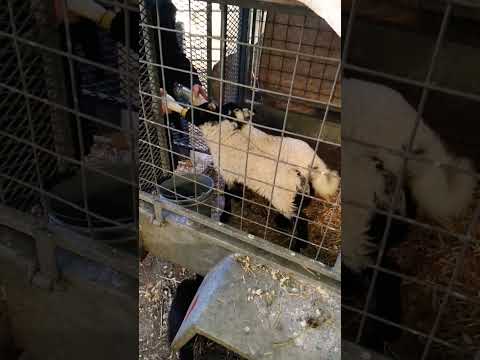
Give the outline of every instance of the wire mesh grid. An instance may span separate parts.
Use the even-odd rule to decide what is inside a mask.
[[[3,203],[21,210],[30,211],[35,202],[39,200],[39,194],[32,189],[21,185],[22,182],[29,184],[38,182],[40,177],[46,180],[54,173],[56,164],[48,157],[37,153],[33,147],[26,144],[32,141],[50,150],[54,147],[53,129],[49,119],[51,111],[47,105],[37,102],[26,102],[21,90],[25,87],[29,88],[34,96],[42,97],[47,95],[47,85],[45,81],[45,60],[40,52],[35,49],[25,47],[5,37],[2,40],[1,60],[3,65],[0,76],[3,84],[19,90],[19,92],[10,91],[2,86],[1,106],[2,142],[1,171],[3,175],[1,190]],[[34,15],[28,5],[22,2],[15,2],[10,5],[18,16],[12,17],[8,6],[1,6],[1,31],[10,33],[14,30],[26,38],[31,38],[35,35],[31,24],[35,21]],[[36,122],[31,122],[31,116],[34,112],[40,114]],[[18,61],[22,61],[23,68],[18,67]],[[20,50],[22,55],[19,59]]]
[[[299,41],[300,32],[303,35],[301,53],[318,55],[328,58],[336,59],[340,58],[340,39],[322,18],[314,16],[308,16],[305,22],[299,15],[277,14],[268,14],[265,30],[264,45],[294,51]],[[303,58],[297,66],[297,74],[292,94],[306,98],[328,103],[332,86],[335,79],[337,64],[320,58]],[[266,89],[283,92],[287,92],[291,82],[290,77],[295,61],[295,55],[266,50],[263,55],[259,73],[259,80]],[[332,110],[340,108],[340,99],[341,85],[336,87],[332,102]],[[303,104],[305,108],[313,104]],[[275,99],[268,99],[274,102]],[[294,104],[298,107],[302,105]]]
[[[198,73],[203,86],[207,86],[207,76],[211,68],[211,61],[208,63],[208,44],[210,41],[207,35],[210,35],[207,26],[207,21],[209,14],[209,6],[207,2],[192,2],[179,0],[173,2],[177,9],[177,22],[188,28],[184,31],[192,32],[193,31],[201,36],[191,39],[183,38],[183,32],[178,34],[178,35],[181,40],[181,45],[188,58],[191,59],[193,65]],[[191,23],[191,29],[189,27]]]
[[[454,84],[442,81],[441,69],[452,64],[447,52],[452,40],[451,33],[458,24],[454,15],[464,12],[478,12],[478,5],[469,2],[445,1],[438,5],[432,40],[423,58],[425,65],[422,77],[414,70],[406,68],[408,60],[397,67],[387,67],[372,54],[368,55],[373,59],[368,63],[359,55],[362,44],[380,39],[372,34],[388,30],[388,25],[402,30],[412,24],[412,12],[405,8],[395,8],[396,16],[392,16],[392,11],[371,11],[372,2],[352,1],[345,21],[344,42],[342,52],[342,65],[349,76],[396,89],[415,104],[415,121],[402,149],[398,149],[394,143],[382,138],[382,130],[370,134],[369,139],[347,131],[348,136],[342,136],[342,166],[350,166],[351,162],[345,164],[346,158],[353,157],[353,151],[374,154],[383,153],[386,168],[389,160],[395,158],[400,167],[393,171],[395,180],[386,204],[371,204],[344,196],[342,219],[348,224],[349,218],[357,214],[356,209],[384,216],[385,220],[378,235],[380,241],[372,263],[368,265],[372,275],[366,286],[354,288],[354,284],[344,285],[342,293],[342,337],[373,348],[395,359],[475,359],[480,353],[478,312],[479,262],[478,232],[479,198],[473,187],[479,181],[475,168],[463,168],[460,161],[449,162],[444,158],[435,158],[435,152],[418,153],[416,140],[422,136],[423,122],[434,116],[427,125],[441,132],[441,112],[447,112],[466,99],[475,104],[480,100],[473,85],[468,92]],[[466,200],[468,208],[462,216],[439,222],[430,219],[427,212],[414,215],[396,212],[404,206],[404,184],[417,175],[411,166],[428,166],[432,163],[455,176],[463,176],[467,183],[473,183],[472,192]],[[354,118],[345,114],[356,112],[361,120],[358,104],[362,98],[350,88],[348,104],[346,86],[344,81],[342,116],[344,130]],[[403,31],[396,45],[401,52],[404,47],[414,48],[414,37]],[[399,232],[398,223],[408,226],[408,232],[400,244],[389,244]],[[459,126],[449,123],[451,133],[465,134],[464,124],[459,122]],[[448,197],[429,188],[422,190],[432,197]],[[459,141],[452,135],[449,146],[451,152],[456,143],[463,143],[465,139]],[[391,102],[390,114],[400,110]],[[395,117],[385,113],[384,123]],[[394,295],[380,297],[382,290]],[[368,172],[369,168],[358,166],[359,171]],[[373,108],[383,106],[376,92],[378,103]],[[369,19],[368,14],[378,22],[368,23]],[[380,17],[385,27],[377,26]],[[464,156],[470,156],[467,144]],[[357,233],[357,241],[365,234]],[[343,179],[356,173],[350,171]],[[388,339],[387,334],[397,334]],[[374,30],[367,32],[368,25]],[[343,238],[344,245],[350,240]],[[344,248],[342,259],[346,256]],[[361,182],[362,175],[356,181]]]
[[[194,18],[207,20],[207,24],[194,23],[207,31],[191,33],[183,30],[183,46],[187,54],[202,56],[191,60],[187,66],[180,68],[163,54],[168,50],[163,33],[182,33],[177,27],[159,25],[154,10],[147,7],[140,27],[159,43],[159,57],[142,56],[140,62],[143,69],[149,69],[155,76],[145,76],[146,83],[141,93],[142,109],[140,120],[140,190],[159,195],[165,200],[183,203],[191,209],[211,217],[213,227],[226,223],[261,239],[265,239],[291,250],[300,244],[300,253],[316,261],[333,266],[340,247],[340,197],[338,192],[329,197],[316,197],[310,184],[319,160],[314,153],[331,165],[334,161],[325,158],[324,147],[338,155],[340,150],[338,140],[329,140],[325,135],[339,78],[339,58],[302,53],[302,36],[298,41],[297,48],[293,50],[263,46],[267,11],[214,4],[210,7],[201,2],[199,15],[191,13],[183,16],[183,29],[193,29]],[[295,57],[297,65],[304,57],[337,63],[337,70],[332,83],[329,101],[323,103],[326,111],[309,119],[309,125],[302,125],[301,115],[289,111],[289,105],[294,98],[318,106],[318,101],[293,95],[293,85],[285,92],[262,88],[257,75],[264,49],[272,52],[287,53]],[[217,107],[191,106],[189,97],[175,97],[180,107],[195,109],[181,120],[176,112],[168,112],[161,116],[161,111],[154,112],[150,108],[152,103],[157,103],[159,111],[164,98],[159,89],[174,72],[191,75],[182,85],[190,89],[198,73],[201,80],[205,71],[200,69],[207,69],[208,94],[217,93],[220,99],[211,99]],[[236,122],[243,132],[237,131],[235,136],[243,136],[242,143],[232,145],[225,141],[206,136],[205,128],[198,124],[198,118],[209,116],[212,125]],[[179,133],[191,142],[199,138],[208,148],[207,155],[197,151],[186,151],[174,140]],[[243,126],[249,123],[231,113],[224,113],[227,102],[235,102],[239,108],[250,109],[255,127]],[[283,98],[287,108],[277,109],[264,107],[258,100],[264,93]],[[176,12],[195,9],[197,1],[178,1]],[[275,145],[261,150],[257,141],[250,141],[254,133]],[[291,206],[287,212],[278,201],[281,192]],[[211,48],[201,49],[197,53],[189,52],[188,48],[209,44],[211,39]],[[286,145],[290,152],[305,152],[296,159],[286,155]],[[265,163],[269,170],[254,170],[255,163]],[[334,183],[339,181],[338,175],[325,168]],[[222,162],[222,156],[231,156],[227,161],[234,162],[237,168]],[[217,53],[219,57],[210,74],[210,60],[216,61]],[[303,25],[299,27],[304,30],[308,16],[303,16]],[[235,187],[233,183],[248,184],[240,189]],[[274,206],[269,200],[275,196],[278,200]],[[210,8],[211,14],[204,15],[203,10]],[[290,77],[292,83],[295,78],[295,68]],[[296,183],[293,187],[286,185],[290,180]],[[246,60],[243,64],[238,61],[241,55]],[[201,175],[208,175],[213,181],[206,180]],[[190,126],[177,126],[182,121]],[[196,201],[197,196],[209,198]],[[238,99],[243,89],[244,99]],[[276,112],[276,117],[269,112]],[[225,207],[230,202],[231,208]]]
[[[96,61],[100,62],[110,67],[120,69],[120,74],[103,71],[94,65],[86,64],[78,64],[78,70],[80,75],[81,89],[81,94],[87,96],[97,97],[111,102],[115,102],[122,106],[126,107],[127,90],[128,86],[132,95],[137,97],[138,91],[138,83],[134,79],[138,78],[135,71],[138,64],[138,60],[135,53],[130,52],[131,59],[126,58],[126,49],[124,45],[117,43],[113,40],[104,32],[98,31],[98,38],[99,44],[97,45],[100,52]],[[87,57],[81,45],[76,43],[74,47],[74,53],[81,57]],[[127,62],[131,65],[132,76],[127,77],[121,74],[125,74],[125,66]],[[134,104],[138,104],[138,99],[135,99]]]
[[[59,226],[105,242],[126,244],[129,249],[136,251],[137,177],[134,169],[136,129],[134,111],[138,94],[138,77],[134,74],[139,62],[132,55],[129,36],[125,35],[123,45],[112,40],[115,36],[101,29],[92,19],[75,16],[63,1],[49,2],[7,0],[0,5],[0,31],[2,70],[0,77],[2,138],[2,159],[0,168],[2,204],[34,215],[47,226]],[[116,8],[121,14],[138,12],[134,6],[106,1],[104,10]],[[93,42],[100,53],[93,54],[85,47],[85,40]],[[110,205],[109,187],[120,194]],[[98,88],[91,84],[100,79],[91,73],[102,74],[105,81],[97,82]],[[78,31],[85,30],[82,44],[79,44]],[[118,100],[121,96],[124,112],[118,110]],[[97,100],[102,102],[105,111],[99,111]],[[123,31],[129,31],[129,25],[125,24]],[[103,44],[94,42],[103,37]]]

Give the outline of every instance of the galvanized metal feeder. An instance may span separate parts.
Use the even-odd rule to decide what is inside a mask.
[[[315,286],[311,283],[295,278],[295,275],[284,272],[272,266],[260,263],[256,258],[234,254],[227,257],[209,272],[192,303],[185,319],[173,343],[174,349],[178,350],[195,336],[200,335],[222,345],[247,359],[257,360],[264,359],[285,360],[300,356],[304,360],[333,359],[340,359],[341,354],[340,347],[340,293],[337,289],[327,286]]]

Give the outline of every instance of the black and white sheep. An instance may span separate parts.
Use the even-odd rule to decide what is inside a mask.
[[[375,212],[372,208],[378,208],[388,212],[404,163],[403,158],[386,150],[403,151],[407,149],[418,115],[399,92],[382,85],[355,79],[344,79],[342,85],[342,136],[346,141],[342,141],[342,286],[345,296],[363,281],[367,289],[373,273],[371,266],[375,264],[386,223],[386,216]],[[409,159],[406,163],[406,175],[402,180],[400,195],[394,210],[395,214],[414,219],[417,209],[432,219],[440,222],[444,220],[461,214],[471,202],[477,179],[467,173],[473,171],[473,164],[468,160],[451,154],[437,135],[421,118],[411,152],[431,162]],[[369,311],[390,322],[399,323],[401,314],[400,297],[400,277],[379,271],[372,301],[372,306]],[[400,333],[398,328],[370,320],[372,325],[367,344],[381,350],[382,342]],[[386,250],[406,237],[409,226],[404,221],[393,219],[387,239]],[[397,265],[385,255],[379,265],[392,271],[398,271]],[[459,170],[438,166],[439,163],[456,166]]]
[[[399,92],[382,85],[355,79],[344,79],[342,85],[342,136],[348,140],[342,143],[343,200],[342,213],[342,248],[343,252],[342,261],[353,270],[360,271],[372,263],[371,254],[375,247],[370,240],[366,231],[374,213],[371,208],[376,206],[387,208],[392,196],[387,190],[385,172],[391,174],[390,179],[399,180],[404,161],[402,157],[387,150],[401,152],[407,148],[417,117],[417,112],[404,98]],[[412,153],[422,157],[426,161],[411,159],[406,164],[406,175],[401,188],[408,189],[416,206],[432,219],[440,221],[457,216],[465,210],[471,202],[476,184],[476,179],[467,172],[473,173],[473,165],[470,160],[458,157],[450,153],[435,132],[421,119],[413,142]],[[352,200],[371,209],[364,209],[351,205]],[[442,167],[438,164],[452,165],[458,169]],[[358,142],[368,143],[374,146],[366,146]]]
[[[317,197],[328,198],[336,193],[339,185],[339,177],[336,171],[330,170],[324,162],[306,142],[298,139],[270,135],[252,125],[250,112],[246,109],[240,109],[236,104],[227,104],[222,107],[223,114],[230,117],[235,115],[236,121],[229,118],[223,118],[219,122],[219,116],[199,109],[184,109],[170,97],[167,106],[173,111],[179,112],[187,119],[191,119],[193,110],[194,124],[199,127],[208,146],[215,166],[225,181],[227,188],[227,193],[240,196],[242,192],[235,191],[235,184],[243,185],[269,201],[274,208],[287,220],[293,222],[299,207],[301,200],[299,193],[310,186],[310,191]],[[309,198],[305,197],[296,229],[296,236],[308,242],[308,224],[303,213],[304,208],[308,206]],[[297,251],[306,246],[306,242],[295,241],[292,245],[293,250]],[[226,196],[226,215],[231,209],[231,196]],[[206,110],[212,105],[205,102],[197,106]],[[277,159],[280,152],[279,160],[277,165]]]

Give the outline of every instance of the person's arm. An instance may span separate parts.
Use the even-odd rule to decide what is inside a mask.
[[[118,13],[108,10],[93,0],[66,0],[68,12],[77,16],[91,20],[100,27],[109,32],[113,39],[125,45],[126,45],[126,39],[125,35],[126,31],[125,20],[125,9],[121,9]],[[139,35],[140,17],[139,13],[134,11],[129,11],[129,31],[130,45],[131,49],[138,53],[139,49],[139,43],[140,39]],[[64,15],[64,0],[55,0],[55,4],[56,14],[59,20],[62,20]]]
[[[158,30],[161,32],[162,44],[163,64],[170,67],[173,67],[190,72],[191,63],[185,54],[180,49],[176,34],[178,33],[165,30]],[[165,87],[169,92],[173,89],[173,84],[177,82],[189,88],[191,88],[190,73],[168,69],[164,69],[165,77]],[[125,27],[124,10],[122,10],[112,19],[110,29],[111,36],[117,41],[125,44]],[[140,25],[140,17],[139,13],[130,12],[130,45],[133,50],[139,52],[140,39],[139,35]],[[169,28],[176,22],[171,16],[175,16],[169,11],[163,11],[160,9],[160,22],[162,27]],[[192,65],[193,79],[193,85],[201,85],[196,69]],[[158,31],[155,34],[155,47],[158,47]],[[160,48],[157,51],[159,57],[160,55]],[[161,63],[159,58],[158,63]]]
[[[177,33],[164,30],[161,30],[162,44],[163,64],[167,66],[176,68],[182,70],[188,71],[189,72],[178,71],[169,69],[165,69],[166,82],[173,85],[173,82],[177,82],[188,88],[191,88],[191,79],[194,85],[202,85],[197,74],[197,71],[185,54],[180,49],[177,38]],[[190,76],[190,71],[192,71],[192,80]]]
[[[160,30],[162,39],[163,64],[170,67],[174,67],[188,72],[177,71],[169,69],[165,69],[165,82],[164,86],[168,92],[172,91],[174,82],[177,82],[189,88],[193,85],[193,90],[196,95],[199,93],[203,96],[208,97],[203,89],[195,68],[191,64],[188,58],[179,48],[176,32]],[[122,8],[118,13],[113,12],[105,8],[92,0],[67,0],[67,7],[70,12],[93,21],[100,27],[108,31],[113,39],[125,45],[126,45],[126,38],[125,13],[127,10]],[[129,11],[129,44],[131,49],[138,53],[140,48],[140,13],[133,11]],[[160,8],[160,23],[162,27],[175,29],[175,6],[170,2],[164,2]],[[62,17],[63,11],[62,6],[64,0],[55,0],[57,16]],[[149,8],[156,11],[156,7],[155,0],[151,0],[146,2]],[[158,47],[158,34],[156,31],[155,38],[155,47]],[[160,49],[157,49],[158,54],[160,57]],[[190,79],[190,69],[193,73]]]

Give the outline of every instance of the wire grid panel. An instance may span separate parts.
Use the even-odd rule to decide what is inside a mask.
[[[238,63],[239,59],[236,41],[239,37],[240,13],[239,7],[228,5],[223,6],[207,2],[183,0],[178,0],[173,2],[177,9],[177,22],[185,31],[178,34],[186,56],[190,59],[193,67],[196,71],[203,86],[209,90],[209,97],[218,103],[220,99],[220,87],[218,82],[209,81],[208,76],[221,78],[221,58],[225,58],[223,70],[225,79],[234,82],[238,82],[239,67]],[[193,135],[189,138],[180,133],[173,133],[173,140],[176,145],[207,153],[209,148],[202,139],[200,132],[197,128],[184,124],[183,129]],[[231,84],[225,84],[222,89],[224,102],[236,101],[238,96],[238,88]],[[232,40],[225,45],[222,54],[219,38],[223,29],[226,38]],[[197,36],[187,36],[191,33]]]
[[[133,61],[132,50],[121,50],[131,54],[122,58],[110,33],[110,47],[95,41],[107,34],[91,22],[73,20],[54,7],[54,2],[7,0],[0,7],[0,40],[2,44],[2,70],[0,78],[2,122],[1,136],[4,144],[0,168],[2,204],[33,214],[48,223],[64,227],[95,239],[111,243],[129,243],[136,252],[136,176],[132,163],[136,151],[131,146],[135,138],[135,98],[138,94],[138,78],[134,79],[135,88],[120,84],[122,78],[130,85],[138,60]],[[94,81],[84,69],[103,75],[111,82],[106,86],[91,87],[88,81]],[[120,111],[116,99],[122,94],[124,111]],[[87,29],[85,23],[90,27],[79,43],[78,31]],[[102,196],[115,199],[114,203],[100,199]],[[135,6],[128,5],[130,11],[135,11]],[[121,10],[127,5],[117,4]],[[108,192],[114,192],[115,196],[109,197]]]
[[[179,33],[180,43],[185,53],[192,63],[199,75],[200,80],[205,88],[207,85],[207,76],[211,68],[211,63],[208,62],[208,42],[211,41],[208,37],[209,36],[207,24],[209,13],[209,8],[208,3],[199,1],[191,2],[187,0],[177,0],[173,2],[177,9],[176,21],[182,25],[183,32]],[[185,32],[194,33],[201,36],[195,37],[186,37],[181,35]]]
[[[126,107],[128,93],[138,95],[138,83],[132,79],[138,78],[137,73],[138,56],[133,52],[129,53],[130,59],[126,59],[127,53],[125,45],[117,43],[113,40],[103,31],[98,31],[98,47],[97,61],[113,68],[117,68],[122,71],[119,73],[105,72],[90,64],[78,64],[78,70],[80,74],[81,94],[98,98],[117,103],[121,106]],[[87,56],[81,46],[74,38],[73,43],[76,55],[83,57]],[[128,62],[133,76],[126,77],[125,64]],[[138,104],[139,100],[135,98],[133,104]]]
[[[0,110],[2,115],[0,119],[2,148],[1,152],[0,171],[2,175],[0,189],[3,204],[25,211],[30,211],[35,204],[40,201],[39,194],[29,186],[48,179],[54,174],[57,164],[47,155],[35,153],[34,147],[26,144],[32,141],[45,148],[51,150],[55,149],[54,134],[53,127],[50,119],[53,114],[52,110],[48,105],[35,101],[28,102],[22,91],[25,86],[29,88],[32,95],[39,97],[47,97],[49,88],[46,81],[47,59],[36,49],[19,45],[17,50],[14,41],[10,38],[2,36],[0,40],[2,44],[0,52],[2,67],[0,77],[2,84]],[[8,6],[1,6],[0,11],[0,32],[11,34],[14,28],[18,34],[27,39],[33,39],[37,38],[35,23],[44,16],[42,8],[29,2],[15,1],[10,4],[12,11],[15,16],[11,18]],[[28,75],[23,85],[21,71]],[[39,114],[33,123],[31,118],[32,114]],[[22,69],[18,66],[21,59]],[[34,14],[35,9],[40,13]],[[10,88],[18,91],[11,91]]]
[[[187,33],[193,33],[200,36],[183,36],[182,44],[186,54],[196,70],[203,85],[208,88],[210,97],[218,102],[220,98],[218,85],[207,80],[209,75],[220,79],[220,59],[225,56],[224,78],[234,82],[238,82],[238,50],[236,41],[239,37],[240,25],[240,8],[237,6],[198,1],[178,0],[173,2],[177,7],[177,21],[181,23]],[[226,83],[223,96],[226,102],[237,100],[238,88]],[[222,53],[219,39],[222,31],[222,26],[225,33],[224,37],[230,40],[225,46]]]
[[[336,75],[336,63],[327,59],[338,59],[340,55],[340,38],[321,17],[313,16],[308,16],[305,21],[302,16],[279,13],[270,13],[267,17],[265,26],[264,45],[271,48],[295,51],[302,35],[302,44],[301,53],[307,55],[315,55],[319,57],[302,57],[297,67],[297,74],[293,89],[293,95],[315,100],[322,103],[327,104],[330,96],[330,91]],[[295,54],[285,53],[272,50],[265,50],[262,55],[259,72],[259,80],[265,89],[287,93],[290,86],[292,69],[295,63]],[[313,111],[311,103],[302,103],[297,101],[290,105],[292,109],[297,108],[302,112]],[[335,89],[332,105],[337,109],[341,107],[341,85]],[[266,98],[277,106],[282,106],[281,101],[276,102],[274,95]]]
[[[225,18],[226,24],[225,38],[232,41],[225,43],[225,59],[229,58],[228,67],[226,67],[224,62],[224,78],[235,83],[239,83],[239,57],[240,47],[236,44],[239,39],[240,27],[240,8],[237,6],[228,5],[222,9],[224,12],[223,17]],[[231,85],[226,85],[223,90],[223,102],[233,102],[238,101],[238,87]]]
[[[237,64],[227,69],[228,58],[235,60],[242,51],[247,50],[246,73],[257,73],[264,45],[261,36],[266,12],[251,8],[246,15],[249,21],[243,23],[246,28],[239,28],[240,14],[246,10],[235,7],[216,8],[212,3],[212,13],[220,9],[221,15],[216,21],[206,25],[211,31],[213,40],[219,43],[218,79],[213,68],[211,80],[216,81],[224,91],[228,85],[235,89],[235,95],[219,103],[216,111],[208,110],[214,124],[219,120],[218,112],[226,102],[237,96],[239,88],[248,90],[246,98],[254,113],[258,110],[263,110],[263,117],[254,117],[257,133],[275,143],[295,143],[292,137],[305,142],[301,146],[309,149],[296,165],[290,164],[284,150],[281,158],[275,147],[259,152],[257,143],[250,144],[251,137],[250,130],[234,136],[244,136],[241,143],[231,145],[222,143],[218,152],[218,140],[205,137],[204,128],[192,126],[192,118],[180,119],[175,112],[161,116],[150,109],[150,103],[161,100],[159,89],[164,78],[171,75],[170,71],[174,69],[187,74],[191,72],[189,66],[180,69],[168,59],[142,57],[140,61],[146,68],[159,69],[155,76],[144,76],[144,80],[159,82],[142,87],[142,115],[140,129],[140,189],[185,204],[192,202],[191,197],[210,187],[212,192],[208,201],[187,205],[192,209],[215,219],[211,226],[217,226],[218,214],[229,214],[227,224],[286,248],[293,249],[299,244],[303,255],[333,266],[340,248],[340,197],[338,193],[330,199],[318,198],[312,195],[310,183],[315,152],[322,158],[326,147],[339,154],[339,145],[325,141],[325,127],[333,102],[327,102],[327,110],[322,118],[310,118],[311,128],[297,124],[297,116],[289,112],[289,106],[293,100],[291,88],[284,93],[278,92],[288,106],[276,119],[262,104],[255,105],[256,93],[266,93],[254,76],[247,78],[245,83],[239,82],[240,68]],[[271,205],[270,200],[276,191],[282,191],[293,202],[296,196],[301,206],[292,211],[292,222],[288,221],[277,207]],[[267,164],[272,177],[256,181],[265,191],[254,190],[252,174],[246,174],[243,167],[257,162]],[[201,135],[202,142],[208,146],[208,153],[203,155],[198,152],[184,152],[177,141],[175,133],[195,140]],[[308,181],[296,178],[299,182],[298,187],[286,189],[274,179],[286,178],[289,166],[296,167]],[[158,26],[155,20],[145,18],[142,27],[149,30],[182,33],[177,29]],[[201,40],[205,35],[185,32],[183,36],[183,48],[188,52],[189,39],[200,38],[194,45],[209,43]],[[233,153],[237,169],[222,165],[219,171],[218,158]],[[192,68],[208,69],[209,57],[201,59],[195,58],[196,63],[191,59]],[[193,180],[189,177],[193,173],[208,175],[214,182],[207,185],[200,178]],[[182,1],[176,9],[198,9],[191,0],[188,6]],[[248,187],[233,189],[232,176],[240,183],[247,183]],[[302,37],[299,37],[296,51],[289,51],[300,58]],[[156,157],[158,153],[169,160],[167,165],[158,162]],[[224,209],[225,197],[232,199],[232,208]],[[223,125],[225,120],[236,120],[233,114],[221,116]],[[334,80],[331,91],[333,100],[337,84]],[[212,59],[215,59],[215,42],[212,40]],[[183,23],[183,29],[193,29],[192,25]],[[240,33],[249,35],[239,43]],[[193,22],[193,14],[182,18]],[[181,105],[187,107],[191,105],[180,100]],[[163,141],[161,136],[156,138],[154,134],[163,134]],[[204,18],[214,19],[213,14]],[[182,126],[186,121],[190,127]],[[304,26],[308,19],[304,16]],[[339,73],[337,60],[337,79]],[[203,49],[194,49],[204,53]],[[226,182],[229,186],[224,188]]]
[[[160,61],[156,43],[159,41],[155,36],[156,29],[144,26],[141,26],[140,74],[139,81],[141,110],[140,108],[139,135],[139,182],[140,190],[148,192],[154,192],[158,181],[161,177],[165,175],[163,169],[170,169],[172,165],[171,162],[171,156],[164,150],[173,142],[171,135],[166,128],[157,126],[156,123],[164,123],[159,95],[155,96],[151,94],[159,94],[161,74],[157,70],[156,66]],[[143,0],[140,4],[140,25],[158,24],[157,23],[154,9],[148,7]],[[155,164],[155,166],[148,165]]]
[[[342,336],[396,359],[476,359],[480,354],[478,310],[478,289],[480,285],[478,242],[479,205],[478,184],[479,177],[475,167],[465,166],[463,157],[474,159],[479,139],[468,141],[470,113],[462,112],[462,108],[479,109],[478,81],[469,82],[474,68],[454,69],[455,76],[445,80],[453,65],[451,60],[472,46],[478,51],[478,41],[462,46],[454,44],[468,41],[464,33],[470,24],[474,28],[479,26],[462,20],[460,13],[479,13],[478,4],[458,1],[442,2],[442,11],[437,15],[426,13],[433,21],[419,34],[407,31],[417,13],[408,8],[389,6],[370,13],[372,2],[352,1],[344,39],[342,64],[350,77],[369,82],[373,90],[370,105],[363,102],[367,98],[354,87],[343,81],[342,125],[346,136],[342,137],[342,164],[345,168],[344,179],[353,180],[344,187],[342,219],[344,223],[343,245],[350,241],[348,231],[374,225],[356,222],[354,217],[361,213],[384,217],[373,238],[378,242],[368,267],[371,274],[365,286],[361,286],[361,278],[345,284],[347,272],[342,272]],[[365,173],[374,173],[383,178],[388,171],[390,180],[384,180],[386,190],[374,193],[385,200],[369,202],[355,196],[355,183],[364,185]],[[464,197],[456,196],[455,203],[466,207],[465,212],[441,221],[432,220],[439,208],[449,203],[449,210],[455,206],[449,199],[462,192]],[[415,180],[422,172],[429,173],[429,166],[441,170],[419,194]],[[405,205],[406,194],[410,190],[420,210],[413,214]],[[382,119],[374,130],[362,112],[366,109]],[[451,188],[434,190],[435,182],[445,176],[450,178]],[[394,51],[386,53],[382,47],[382,39],[387,45],[392,38],[396,39]],[[392,88],[406,100],[399,105],[394,99]],[[362,56],[370,44],[377,44],[378,50]],[[440,199],[432,209],[424,200]],[[365,235],[357,231],[354,235],[360,240]],[[400,52],[407,55],[400,60],[395,60]],[[369,154],[369,160],[361,158],[358,154]],[[392,94],[388,102],[383,103],[386,94]],[[453,116],[457,121],[453,127],[451,120]],[[429,140],[425,141],[427,125]],[[342,261],[347,255],[344,247]],[[354,187],[347,196],[349,186]],[[380,18],[383,26],[377,25]]]

